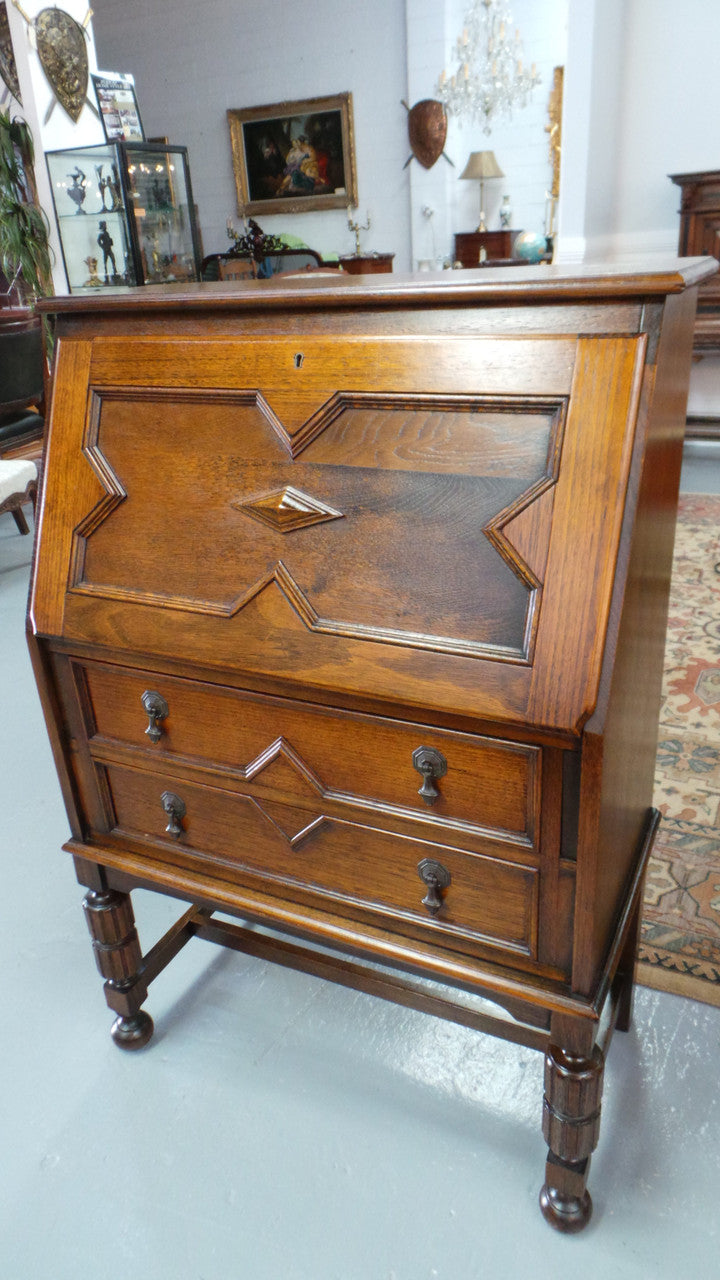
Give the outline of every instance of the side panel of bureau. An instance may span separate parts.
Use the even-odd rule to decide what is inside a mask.
[[[614,613],[622,622],[606,646],[598,709],[586,725],[583,742],[583,767],[575,958],[572,983],[577,991],[591,992],[602,968],[633,877],[653,795],[667,613],[692,342],[693,290],[667,299],[658,328],[654,357],[648,368],[635,457],[633,461],[621,560],[616,568]]]

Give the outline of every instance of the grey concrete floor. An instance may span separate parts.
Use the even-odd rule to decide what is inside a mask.
[[[540,1131],[542,1063],[539,1055],[308,977],[194,942],[153,985],[147,1006],[156,1021],[156,1037],[141,1054],[123,1054],[110,1042],[110,1023],[81,910],[82,893],[62,844],[67,825],[26,652],[23,621],[32,545],[7,515],[0,518],[0,652],[3,670],[0,733],[0,807],[3,835],[0,941],[6,1027],[0,1066],[0,1280],[470,1280],[543,1280],[571,1270],[586,1280],[711,1280],[719,1275],[720,1109],[717,1090],[720,1010],[640,988],[635,1027],[613,1041],[607,1070],[602,1137],[589,1178],[596,1212],[580,1237],[559,1237],[543,1222],[536,1204],[546,1154]],[[141,939],[147,949],[181,911],[179,904],[138,892],[134,900]]]
[[[720,440],[717,441],[686,441],[683,454],[683,463],[681,479],[681,492],[720,494]]]

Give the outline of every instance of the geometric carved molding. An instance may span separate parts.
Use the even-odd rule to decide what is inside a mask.
[[[309,631],[356,640],[366,640],[456,654],[465,657],[501,660],[528,661],[528,636],[518,649],[444,635],[359,623],[347,623],[334,619],[321,617],[282,561],[277,561],[270,571],[258,579],[240,596],[224,604],[209,600],[121,587],[87,585],[77,576],[72,585],[73,593],[139,603],[208,616],[233,618],[268,589],[276,588]],[[503,549],[506,545],[501,535],[493,539],[487,527],[485,532],[501,554],[529,589],[529,611],[532,616],[535,591],[534,577]]]
[[[557,401],[548,447],[545,474],[537,480],[509,506],[495,516],[484,528],[485,535],[497,551],[519,577],[532,590],[542,586],[547,564],[556,484],[558,479],[567,414],[567,400]]]
[[[543,582],[549,547],[549,536],[554,499],[555,481],[546,477],[485,526],[483,532],[493,547],[529,592],[522,655],[525,661],[532,662],[535,638],[539,621],[539,611]]]
[[[295,849],[329,820],[321,814],[313,816],[302,810],[294,809],[288,805],[253,799],[253,804],[262,815],[284,838]]]
[[[531,489],[520,495],[512,505],[496,515],[484,528],[484,533],[496,550],[532,591],[542,584],[546,567],[554,501],[555,481],[546,477]]]
[[[75,534],[87,539],[127,496],[126,491],[96,443],[84,447],[83,452],[103,488],[104,492],[100,500],[76,528]]]
[[[279,736],[246,765],[237,767],[237,771],[247,783],[261,782],[265,795],[247,794],[247,798],[283,836],[294,849],[328,824],[354,822],[358,819],[334,816],[327,810],[339,805],[342,811],[349,805],[368,813],[367,825],[374,826],[378,813],[377,803],[361,792],[338,790],[327,786],[286,738]],[[420,817],[423,823],[440,823],[458,833],[482,831],[484,835],[495,834],[495,829],[467,819],[450,819],[423,813],[419,815],[412,804],[388,803],[382,806],[383,812],[413,819]]]
[[[293,487],[286,484],[283,488],[249,499],[229,504],[234,508],[261,522],[275,531],[284,534],[312,525],[344,517],[342,513]]]
[[[543,583],[546,570],[555,493],[555,484],[551,482],[537,492],[532,501],[503,524],[502,533],[507,543],[524,562],[538,583]]]
[[[567,404],[558,405],[549,444],[546,474],[487,524],[482,531],[498,553],[530,591],[523,649],[526,661],[532,662],[535,637],[539,620],[539,610],[549,551],[554,502],[566,420]]]
[[[287,794],[292,791],[297,782],[301,784],[301,792],[311,791],[316,795],[322,797],[326,794],[326,789],[320,780],[283,736],[276,739],[240,771],[247,781],[254,781],[262,774],[273,773],[273,779],[265,777],[264,782],[272,781],[276,788]]]
[[[263,773],[263,783],[289,794],[296,792],[298,798],[309,790],[322,800],[325,790],[318,778],[286,740],[280,736],[266,748],[242,770],[245,780],[254,781]],[[294,848],[328,820],[322,813],[309,814],[306,809],[263,798],[251,797],[253,805]]]
[[[531,663],[547,559],[555,484],[558,475],[567,408],[566,397],[515,398],[492,395],[333,392],[302,420],[308,405],[297,403],[293,434],[259,390],[215,393],[211,400],[255,406],[287,453],[289,465],[305,453],[314,462],[313,444],[349,410],[406,411],[412,414],[478,414],[507,413],[532,414],[551,417],[547,456],[527,489],[486,524],[482,532],[528,593],[524,635],[512,644],[480,641],[402,626],[376,625],[321,615],[286,564],[279,558],[233,598],[222,600],[164,590],[161,584],[151,588],[84,581],[85,541],[128,495],[98,444],[102,400],[115,398],[115,390],[93,395],[84,453],[105,493],[75,530],[75,563],[70,585],[71,592],[232,619],[266,590],[278,590],[308,630],[338,637],[426,649],[474,658]],[[345,517],[343,512],[289,484],[280,488],[229,502],[230,506],[282,534]],[[164,402],[168,394],[138,389],[136,399]],[[171,396],[189,402],[208,393],[175,389]],[[412,455],[397,453],[402,468],[412,470]],[[328,448],[343,457],[342,441],[333,439]],[[334,462],[330,455],[322,463]]]
[[[415,414],[470,413],[518,413],[528,412],[551,416],[554,420],[551,430],[552,436],[548,460],[550,470],[554,472],[558,448],[561,441],[567,400],[561,396],[529,398],[506,397],[498,395],[443,393],[362,392],[339,390],[328,396],[315,412],[296,424],[291,434],[286,418],[279,418],[277,411],[258,395],[258,405],[279,436],[287,441],[292,456],[295,460],[350,410],[388,412],[406,410]]]
[[[83,448],[83,452],[102,487],[102,496],[74,530],[70,580],[71,586],[78,586],[83,580],[84,572],[86,541],[95,531],[127,497],[126,491],[95,441],[87,443]]]

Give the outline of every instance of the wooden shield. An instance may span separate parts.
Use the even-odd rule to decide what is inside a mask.
[[[46,77],[56,97],[73,121],[77,121],[85,103],[88,85],[88,59],[85,33],[80,25],[67,13],[57,8],[47,8],[40,11],[34,22],[39,59]]]
[[[426,99],[418,102],[409,110],[408,123],[409,140],[412,152],[420,163],[427,169],[431,168],[443,152],[447,133],[447,119],[442,102]]]
[[[9,25],[5,0],[1,0],[0,5],[0,77],[13,96],[18,102],[22,103],[15,59]]]

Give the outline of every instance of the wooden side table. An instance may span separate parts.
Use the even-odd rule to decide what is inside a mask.
[[[681,256],[711,255],[720,260],[720,170],[670,175],[671,181],[681,188],[679,251]],[[693,335],[693,353],[697,360],[703,356],[720,354],[720,285],[715,277],[701,284],[698,293],[698,304]],[[720,440],[720,417],[704,415],[695,419],[689,414],[687,421],[686,438]]]
[[[454,238],[455,242],[454,258],[464,267],[469,268],[477,267],[481,260],[481,250],[485,250],[484,258],[507,259],[512,257],[512,245],[520,231],[505,228],[497,230],[480,232],[457,233]]]
[[[684,256],[711,255],[720,260],[720,170],[670,175],[671,181],[681,188],[679,255]],[[716,276],[700,286],[694,333],[694,351],[699,354],[720,351],[720,285]]]
[[[339,261],[343,270],[351,274],[387,273],[392,272],[392,266],[394,257],[394,253],[368,253],[370,254],[340,256]]]

